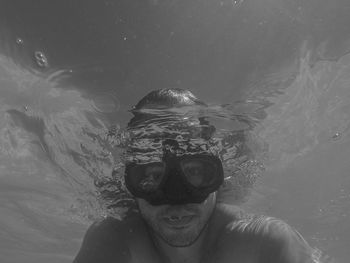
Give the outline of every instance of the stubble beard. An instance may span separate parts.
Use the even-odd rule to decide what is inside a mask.
[[[151,227],[154,234],[158,237],[159,237],[170,246],[179,247],[186,247],[192,245],[200,236],[206,227],[207,224],[204,222],[199,222],[190,227],[190,229],[177,229],[171,230],[164,228],[166,227],[161,227],[153,222]]]
[[[177,247],[186,247],[191,245],[196,242],[201,235],[202,235],[206,228],[209,220],[211,216],[211,213],[203,218],[198,217],[198,219],[193,222],[191,226],[187,228],[181,229],[172,229],[159,222],[162,221],[155,218],[150,218],[144,215],[143,217],[150,229],[153,236],[162,240],[170,246]]]

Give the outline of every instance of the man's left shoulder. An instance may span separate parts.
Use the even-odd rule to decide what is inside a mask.
[[[292,238],[303,239],[299,232],[283,220],[273,217],[261,215],[245,214],[239,218],[233,220],[226,225],[226,233],[234,233],[247,235],[251,235],[252,237],[259,238],[275,240],[288,239]]]
[[[284,240],[297,239],[301,241],[306,242],[299,232],[294,228],[284,221],[280,219],[273,217],[262,215],[257,215],[248,213],[241,209],[234,206],[221,206],[220,209],[220,217],[226,217],[226,220],[222,226],[225,229],[221,233],[228,236],[243,236],[250,237],[255,239],[259,239]]]
[[[217,248],[221,251],[222,255],[226,254],[238,258],[249,258],[249,262],[264,262],[287,263],[312,263],[317,262],[317,256],[318,250],[311,247],[297,230],[282,220],[272,217],[260,215],[255,215],[242,212],[232,214],[232,220],[228,222],[223,227],[217,240]]]

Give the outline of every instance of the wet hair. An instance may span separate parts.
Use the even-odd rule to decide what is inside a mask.
[[[192,105],[207,105],[203,101],[199,100],[195,95],[188,90],[185,90],[177,88],[172,88],[174,89],[168,88],[170,89],[163,89],[155,90],[149,93],[138,102],[133,108],[134,110],[138,110],[142,108],[159,108],[178,107]]]
[[[204,102],[200,100],[192,93],[188,90],[185,90],[177,88],[170,88],[166,89],[161,89],[152,91],[144,97],[133,107],[131,111],[134,116],[128,123],[128,127],[133,127],[134,125],[149,119],[150,117],[149,115],[139,111],[147,109],[165,109],[181,107],[188,106],[208,106]]]

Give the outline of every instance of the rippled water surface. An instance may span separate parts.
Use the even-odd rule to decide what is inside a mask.
[[[350,3],[346,0],[251,0],[239,1],[187,0],[33,1],[1,0],[0,5],[0,245],[1,262],[71,262],[79,247],[85,231],[93,220],[107,214],[121,215],[124,210],[114,205],[113,190],[108,183],[112,180],[112,171],[121,161],[122,148],[116,146],[124,128],[132,116],[129,110],[141,98],[151,90],[172,87],[189,89],[216,110],[213,122],[222,130],[236,130],[241,123],[231,116],[247,116],[256,122],[250,131],[258,140],[255,149],[264,162],[265,170],[249,198],[243,205],[248,210],[280,217],[298,229],[313,246],[317,246],[339,262],[347,262],[349,257],[350,230],[350,53]]]

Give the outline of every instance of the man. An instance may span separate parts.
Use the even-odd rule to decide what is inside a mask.
[[[140,101],[133,109],[134,118],[127,125],[132,136],[127,153],[125,175],[126,187],[136,200],[138,212],[129,216],[122,221],[110,218],[94,223],[87,232],[80,250],[73,263],[110,263],[114,262],[127,263],[185,263],[222,263],[226,262],[249,263],[313,263],[320,262],[317,258],[317,251],[311,248],[298,232],[284,222],[270,217],[246,215],[229,206],[217,203],[217,194],[225,178],[221,157],[213,140],[215,129],[204,117],[183,114],[188,107],[205,107],[204,103],[199,100],[189,91],[177,89],[165,89],[151,92]]]

